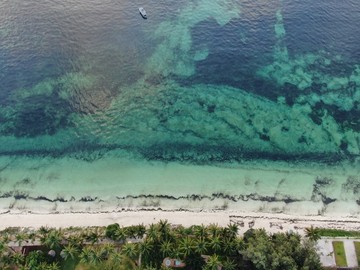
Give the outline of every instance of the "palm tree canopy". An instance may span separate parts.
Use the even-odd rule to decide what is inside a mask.
[[[78,248],[70,244],[70,245],[65,246],[63,250],[61,251],[60,256],[65,260],[66,260],[70,259],[75,260],[78,255],[79,255],[79,251]]]
[[[209,234],[207,227],[202,224],[203,225],[197,226],[195,227],[195,231],[194,233],[196,237],[203,238],[207,238],[208,236],[208,232]]]
[[[209,245],[207,241],[205,239],[201,238],[197,241],[196,240],[195,247],[195,252],[196,252],[201,255],[203,255],[207,253]]]
[[[60,249],[61,246],[62,236],[60,231],[52,230],[48,233],[49,234],[44,235],[41,239],[42,244],[51,249]]]
[[[237,224],[233,223],[232,223],[227,226],[227,230],[231,239],[236,238],[239,229]]]
[[[220,260],[218,256],[219,255],[214,254],[209,257],[205,267],[206,270],[218,270],[218,266],[219,267],[222,265]]]
[[[210,245],[214,252],[219,252],[221,250],[222,246],[222,242],[219,236],[216,236],[212,238],[210,244]]]
[[[319,228],[316,228],[312,226],[311,227],[305,228],[305,236],[310,240],[315,242],[319,240],[321,237]]]
[[[130,258],[135,258],[137,255],[137,253],[135,245],[130,243],[126,243],[122,248],[121,253]]]
[[[160,250],[161,251],[163,256],[166,257],[171,255],[173,250],[173,244],[169,241],[165,241],[161,243]]]
[[[142,255],[146,256],[149,256],[151,253],[154,247],[152,242],[148,240],[143,241],[145,242],[139,243],[138,249],[139,247],[139,251]]]
[[[189,238],[191,237],[186,237],[181,241],[179,245],[179,249],[182,255],[185,257],[189,256],[194,250],[195,246],[193,239]]]

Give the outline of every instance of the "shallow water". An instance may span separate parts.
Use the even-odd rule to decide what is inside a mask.
[[[340,4],[335,1],[249,1],[216,0],[136,2],[130,1],[87,1],[79,0],[15,1],[0,2],[0,198],[1,208],[68,211],[87,203],[85,211],[130,207],[149,206],[184,208],[244,208],[254,211],[300,211],[310,214],[334,213],[347,204],[347,214],[359,215],[360,95],[360,4],[355,0]],[[138,13],[139,5],[147,9],[148,19],[144,21]]]

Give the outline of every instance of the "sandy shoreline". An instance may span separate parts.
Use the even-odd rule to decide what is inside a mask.
[[[44,226],[61,228],[73,226],[87,227],[88,226],[105,226],[114,223],[118,223],[122,226],[126,226],[140,224],[148,225],[166,219],[172,224],[177,225],[189,226],[199,224],[203,224],[208,225],[214,223],[224,227],[230,223],[235,223],[239,225],[240,233],[244,232],[250,228],[263,228],[270,232],[281,232],[294,231],[303,234],[304,228],[311,226],[351,230],[360,230],[360,219],[356,217],[313,216],[302,216],[281,214],[259,213],[248,213],[236,211],[213,211],[203,212],[181,211],[168,211],[156,210],[140,211],[134,210],[132,211],[98,213],[61,213],[57,214],[13,213],[9,212],[0,214],[0,230],[4,229],[8,227],[30,227],[37,228]]]
[[[0,230],[9,227],[32,227],[105,226],[116,222],[123,226],[155,223],[162,219],[166,219],[173,224],[191,225],[216,223],[224,227],[231,222],[239,224],[241,233],[251,228],[264,228],[270,232],[293,230],[303,234],[303,229],[312,226],[356,230],[360,230],[360,204],[358,196],[358,187],[360,180],[356,175],[360,175],[359,167],[349,164],[342,164],[335,166],[300,164],[289,164],[281,162],[226,164],[218,166],[140,161],[130,160],[109,156],[93,162],[88,162],[74,158],[33,160],[24,157],[13,160],[1,157],[9,165],[0,172]]]

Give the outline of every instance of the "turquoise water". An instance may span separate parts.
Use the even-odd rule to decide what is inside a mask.
[[[346,203],[349,214],[359,214],[360,96],[360,5],[356,0],[340,4],[335,1],[234,1],[230,0],[162,1],[141,2],[107,0],[102,2],[77,0],[57,1],[25,1],[15,0],[0,3],[0,203],[3,209],[25,208],[42,209],[45,202],[65,203],[61,211],[69,211],[68,202],[77,202],[72,209],[87,201],[97,202],[86,207],[87,212],[93,210],[144,206],[144,198],[151,201],[150,205],[195,208],[247,207],[253,211],[279,211],[290,212],[300,208],[307,213],[335,212]],[[144,21],[138,13],[139,5],[147,9],[148,19]]]

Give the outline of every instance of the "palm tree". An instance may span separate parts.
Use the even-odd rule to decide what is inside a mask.
[[[197,226],[196,225],[195,230],[194,235],[198,238],[203,238],[203,239],[208,237],[208,230],[206,226],[202,224],[203,225]]]
[[[65,260],[70,260],[68,259],[74,260],[78,257],[79,253],[79,251],[77,247],[71,244],[65,246],[63,250],[61,251],[60,256]]]
[[[107,243],[100,246],[101,253],[103,258],[106,259],[112,254],[115,253],[115,249],[114,245],[110,243]]]
[[[11,256],[8,255],[10,254],[3,254],[5,255],[0,256],[0,265],[1,269],[13,269],[13,262]]]
[[[46,270],[59,270],[61,269],[57,262],[54,262],[46,266]]]
[[[2,236],[2,242],[4,243],[8,243],[9,242],[11,238],[9,234],[7,233],[3,233]]]
[[[224,255],[229,256],[235,256],[235,258],[238,254],[238,251],[240,247],[240,239],[235,238],[233,239],[224,239],[222,242],[222,251]]]
[[[16,234],[15,238],[17,243],[18,243],[18,244],[20,247],[22,243],[27,240],[27,235],[21,232],[17,233],[19,234]]]
[[[182,237],[186,235],[186,229],[181,225],[176,226],[173,230],[173,234],[174,233],[176,238]]]
[[[137,255],[136,246],[134,244],[130,243],[127,243],[122,247],[121,252],[122,254],[132,259],[135,259]]]
[[[310,240],[314,242],[317,242],[321,237],[319,228],[316,228],[312,226],[311,227],[305,228],[305,236]]]
[[[115,266],[119,265],[123,262],[124,258],[124,256],[119,253],[113,251],[113,252],[109,254],[108,261],[110,264]]]
[[[168,240],[168,237],[170,233],[171,228],[170,225],[167,220],[160,220],[158,224],[158,229],[160,233],[161,240]]]
[[[189,237],[185,237],[179,244],[179,250],[183,256],[184,257],[186,257],[193,253],[194,251],[195,246],[194,241]]]
[[[23,255],[19,253],[15,253],[11,255],[11,260],[13,265],[14,264],[17,266],[19,266],[23,264],[25,259]]]
[[[223,268],[222,266],[223,270],[235,270],[236,268],[236,263],[230,259],[228,257],[222,264]]]
[[[47,227],[41,226],[38,231],[41,235],[45,235],[49,233],[49,232],[52,230]]]
[[[4,242],[2,241],[0,241],[0,256],[2,253],[6,248],[6,246]]]
[[[28,239],[32,242],[30,243],[34,243],[37,237],[36,233],[34,232],[30,232],[32,233],[28,234]]]
[[[92,256],[93,250],[89,247],[85,247],[81,252],[79,257],[80,259],[80,263],[85,264],[90,264],[92,261],[93,254]]]
[[[219,252],[220,250],[221,252],[222,246],[222,242],[219,236],[216,236],[211,239],[210,246],[215,253]]]
[[[146,233],[146,229],[144,225],[142,224],[140,225],[138,225],[136,229],[136,236],[139,238],[143,238],[145,233]]]
[[[222,265],[219,259],[218,255],[214,254],[210,256],[207,261],[205,268],[207,270],[218,270]]]
[[[211,224],[208,228],[209,232],[211,236],[211,237],[215,237],[219,235],[220,233],[220,227],[219,229],[218,225],[214,224]]]
[[[208,251],[209,244],[208,243],[204,238],[200,238],[200,240],[199,238],[197,242],[196,240],[195,247],[195,252],[201,255],[203,255],[207,253]]]
[[[25,266],[26,264],[27,269],[36,269],[40,268],[41,262],[44,262],[46,259],[44,253],[40,251],[33,251],[28,254],[25,259],[26,261]],[[42,267],[44,267],[43,265]]]
[[[126,239],[127,238],[127,234],[125,229],[121,227],[119,227],[114,233],[115,239],[118,241],[124,242]]]
[[[238,231],[239,230],[238,225],[234,223],[230,223],[227,227],[228,235],[230,239],[233,239],[237,237]]]
[[[151,224],[146,233],[148,238],[149,238],[155,242],[159,241],[160,237],[160,234],[156,224]]]
[[[93,265],[97,265],[101,263],[104,259],[102,251],[102,249],[98,247],[96,248],[92,248],[91,259],[91,264]]]
[[[37,268],[34,269],[41,270],[48,270],[48,266],[46,262],[41,262],[37,267]],[[29,268],[32,269],[34,268]]]
[[[173,244],[169,241],[165,241],[161,243],[160,250],[164,258],[165,257],[171,256],[171,255],[173,252]]]
[[[79,234],[75,234],[68,236],[66,240],[68,245],[71,245],[80,249],[82,247],[84,240],[84,238]]]
[[[61,231],[53,230],[51,230],[48,234],[44,235],[41,239],[41,243],[50,249],[59,250],[61,247],[62,236]]]
[[[88,233],[85,237],[87,241],[90,241],[92,245],[93,245],[99,241],[100,235],[97,230],[93,231],[92,231]]]
[[[143,257],[147,262],[151,257],[153,250],[154,247],[152,242],[150,240],[146,240],[143,242],[138,244],[138,250],[139,254],[138,265],[141,266],[141,261]]]

